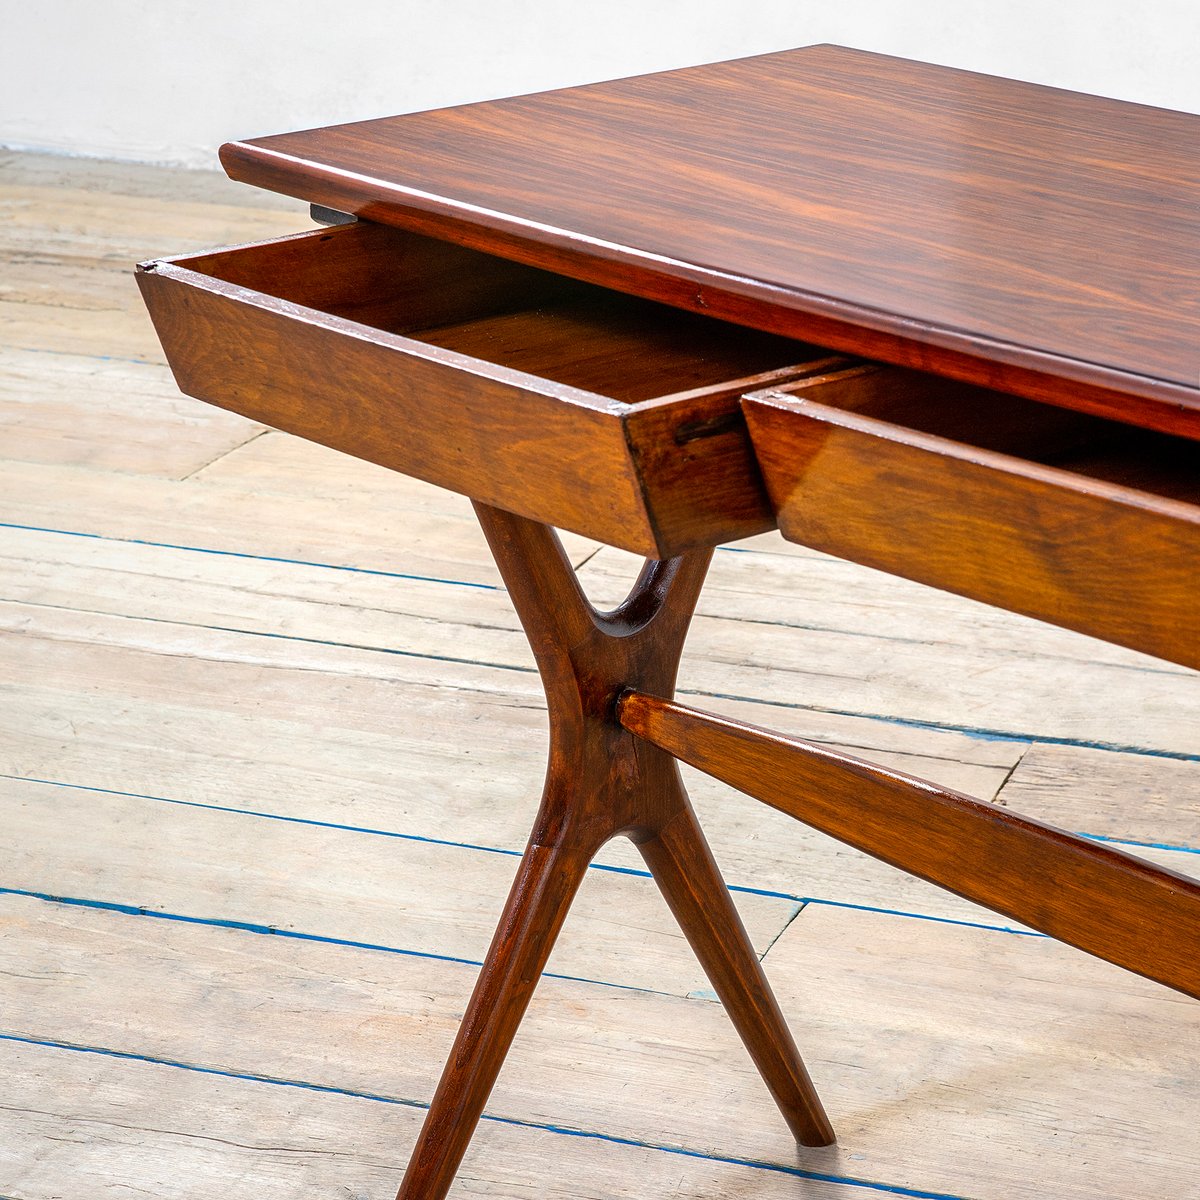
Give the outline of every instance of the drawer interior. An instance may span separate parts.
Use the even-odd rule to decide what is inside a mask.
[[[405,331],[410,337],[632,404],[666,394],[703,388],[796,364],[823,352],[792,340],[760,333],[644,300],[581,284],[561,294],[538,299],[518,309],[436,327]]]
[[[763,374],[815,359],[828,352],[791,339],[763,333],[581,282],[401,230],[362,222],[261,245],[191,258],[180,264],[212,277],[362,324],[630,404]]]
[[[1165,497],[1200,505],[1200,442],[1151,431],[993,391],[898,369],[865,364],[841,372],[840,387],[820,390],[820,403],[813,408],[832,407],[880,422],[992,452],[1004,454]]]

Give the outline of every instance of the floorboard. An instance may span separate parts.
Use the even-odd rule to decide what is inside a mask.
[[[531,658],[465,500],[180,397],[132,285],[134,260],[291,233],[308,225],[305,208],[208,174],[0,152],[0,1010],[0,1199],[294,1196],[386,1200],[394,1191],[528,830],[544,764],[545,712]],[[1200,1005],[1081,955],[850,851],[689,771],[686,778],[717,855],[841,1137],[837,1150],[798,1152],[631,848],[607,847],[585,885],[452,1194],[471,1197],[988,1198],[1200,1198]],[[685,659],[680,690],[696,705],[853,752],[1200,875],[1200,691],[1195,673],[846,564],[764,535],[718,551]],[[567,534],[566,550],[596,602],[618,602],[638,565],[627,555]]]

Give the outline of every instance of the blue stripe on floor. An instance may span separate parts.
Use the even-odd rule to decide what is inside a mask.
[[[0,774],[4,778],[41,785],[149,801],[286,823],[349,832],[515,858],[520,858],[522,850],[484,845],[374,828],[271,813],[254,810],[62,782],[29,777]],[[810,903],[948,924],[1025,936],[1044,936],[1030,931],[992,923],[945,917],[879,906],[872,906],[747,885],[727,884],[730,892],[786,901],[801,905]],[[643,869],[594,862],[590,866],[591,870],[650,879],[650,872]]]
[[[275,926],[231,919],[202,917],[118,902],[68,896],[12,887],[0,887],[0,896],[11,895],[69,907],[75,907],[213,928],[229,929],[252,934],[392,954],[406,957],[464,965],[479,968],[483,962],[468,958],[287,929]],[[553,972],[544,972],[542,977],[587,984],[618,990],[664,995],[675,995],[648,988]]]
[[[955,1194],[907,1187],[738,1156],[715,1154],[584,1129],[485,1113],[480,1120],[496,1124],[656,1152],[702,1161],[763,1171],[832,1184],[850,1186],[915,1200],[964,1200]],[[0,1033],[0,1041],[167,1067],[215,1077],[296,1089],[404,1107],[421,1111],[429,1109],[427,1103],[377,1093],[249,1072],[234,1072],[179,1060],[55,1040]]]
[[[706,697],[779,708],[816,712],[837,716],[853,717],[880,723],[936,732],[956,733],[976,740],[1033,745],[1051,745],[1200,763],[1200,753],[1177,751],[1143,747],[1129,744],[1030,733],[1001,731],[981,727],[855,711],[746,695],[678,689],[677,696]]]
[[[134,538],[124,538],[79,531],[4,522],[0,522],[0,528],[60,535],[70,537],[176,550],[208,555],[303,566],[366,575],[494,591],[504,591],[498,585],[407,573],[395,572],[330,563],[170,543]]]
[[[1200,761],[1200,753],[1156,749],[1121,743],[997,730],[981,727],[841,709],[733,694],[679,690],[680,696],[722,699],[862,719],[881,724],[939,732],[956,733],[976,740],[1026,744],[1054,745],[1191,762]],[[131,538],[122,538],[85,532],[14,523],[0,522],[2,528],[192,552],[203,554],[294,565],[443,585],[494,591],[505,590],[497,585],[343,565]],[[277,634],[265,634],[250,630],[211,627],[220,631],[301,641],[318,641]],[[457,660],[472,665],[495,666],[528,671],[528,667],[481,663],[469,659]],[[384,647],[360,646],[354,648],[385,651]],[[407,652],[410,657],[437,657]],[[340,645],[344,643],[330,642],[321,644]]]

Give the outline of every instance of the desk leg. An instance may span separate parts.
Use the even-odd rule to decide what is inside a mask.
[[[568,848],[531,845],[526,851],[397,1196],[399,1200],[438,1200],[448,1192],[590,858]]]
[[[396,1200],[442,1200],[448,1191],[583,874],[597,850],[615,835],[629,836],[638,846],[799,1142],[808,1145],[829,1145],[834,1135],[687,799],[673,757],[627,732],[616,719],[617,701],[631,687],[671,696],[686,633],[711,555],[707,552],[647,564],[626,601],[614,611],[600,614],[587,602],[553,529],[478,503],[475,508],[537,659],[546,693],[550,726],[550,754],[541,806],[512,890]]]
[[[804,1145],[829,1145],[836,1138],[773,993],[747,935],[692,808],[690,804],[651,839],[637,844],[639,849],[797,1141]]]

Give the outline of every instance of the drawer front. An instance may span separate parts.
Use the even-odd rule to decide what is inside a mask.
[[[659,558],[768,529],[774,523],[749,445],[739,402],[744,391],[793,378],[825,351],[591,287],[418,235],[362,223],[190,258],[145,264],[138,281],[180,388],[190,395],[287,431],[495,505],[632,551]]]
[[[587,493],[589,478],[607,479],[603,494],[592,497],[585,519],[594,536],[615,541],[648,537],[648,523],[628,467],[622,429],[600,407],[535,388],[498,368],[488,371],[463,356],[172,265],[153,265],[137,277],[179,387],[187,394],[296,435],[490,503],[547,520],[556,513],[564,525],[584,523],[570,498]]]
[[[1108,481],[1124,468],[1119,441],[1108,449],[1101,475],[1055,466],[881,419],[878,412],[919,413],[925,388],[959,434],[972,424],[971,413],[990,404],[1001,410],[1011,401],[994,393],[955,394],[958,387],[888,368],[868,368],[824,376],[747,397],[743,403],[753,444],[784,537],[822,551],[1192,667],[1200,665],[1200,506],[1188,499],[1187,464],[1195,461],[1194,449],[1183,445],[1163,489],[1174,496]],[[988,443],[1069,441],[1068,431],[1054,425],[1062,415],[1051,411],[1046,432],[1028,434],[1029,407],[1018,401],[1018,417],[988,417]],[[1153,461],[1131,473],[1155,478]],[[863,402],[865,374],[874,399]],[[1163,448],[1155,441],[1150,459]]]

